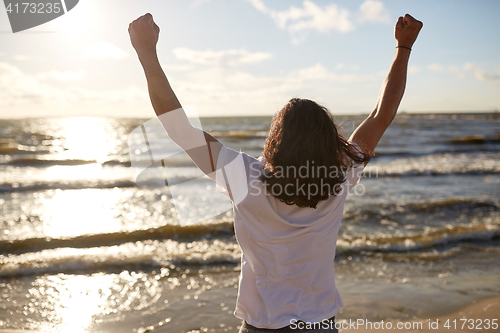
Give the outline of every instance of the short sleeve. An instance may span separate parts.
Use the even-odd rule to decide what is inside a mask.
[[[206,146],[206,141],[204,132],[200,128],[192,126],[183,108],[180,108],[175,110],[167,112],[158,116],[159,120],[167,132],[170,138],[185,151],[188,151],[200,147]]]
[[[346,175],[346,179],[344,183],[347,187],[348,192],[349,191],[355,186],[359,183],[361,176],[362,176],[365,165],[363,162],[358,164],[354,164],[347,170]],[[349,142],[356,150],[357,151],[359,156],[363,156],[362,153],[361,149],[358,144],[357,144],[353,142]]]
[[[217,163],[216,178],[216,187],[217,191],[232,200],[234,204],[241,203],[248,193],[248,184],[247,169],[245,165],[246,159],[245,160],[246,155],[223,146],[220,150]]]

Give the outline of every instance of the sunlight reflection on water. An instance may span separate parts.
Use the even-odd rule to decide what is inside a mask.
[[[110,154],[117,146],[117,141],[114,134],[116,132],[113,126],[106,119],[89,117],[80,117],[78,118],[66,118],[61,120],[60,125],[63,127],[58,131],[57,135],[64,138],[64,147],[69,150],[65,154],[65,158],[71,158],[91,160],[103,158]]]
[[[153,305],[161,297],[163,288],[158,281],[169,274],[167,269],[158,274],[153,275],[125,271],[119,274],[106,274],[100,273],[89,275],[71,275],[61,274],[41,277],[34,281],[33,286],[29,291],[30,302],[23,308],[26,314],[36,312],[45,318],[45,325],[35,328],[41,332],[58,332],[62,333],[91,332],[94,324],[103,321],[99,318],[112,314],[115,321],[123,319],[129,311],[137,311]],[[175,279],[168,278],[168,285],[173,288],[178,284]]]
[[[44,224],[44,234],[51,237],[67,237],[84,234],[89,234],[104,233],[119,230],[123,223],[115,217],[119,212],[115,210],[119,205],[120,197],[111,195],[105,191],[97,189],[85,189],[87,190],[57,191],[53,197],[47,200],[44,204],[44,213],[47,217]]]

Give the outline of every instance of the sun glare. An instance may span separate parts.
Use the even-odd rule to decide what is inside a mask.
[[[64,15],[60,17],[53,22],[58,25],[58,32],[64,32],[76,37],[80,37],[92,27],[95,22],[94,21],[95,16],[94,13],[95,8],[90,4],[90,1],[79,1],[77,5],[73,9],[69,11]]]
[[[62,119],[60,124],[62,128],[58,134],[65,139],[64,146],[67,150],[63,155],[68,159],[75,158],[73,159],[96,160],[100,162],[115,148],[116,144],[111,135],[115,129],[108,128],[109,123],[105,119],[90,117],[79,117],[75,118]]]
[[[70,237],[85,234],[96,234],[117,231],[121,226],[121,221],[115,217],[117,213],[113,208],[118,206],[119,198],[108,191],[92,189],[78,190],[59,191],[49,200],[45,204],[45,209],[48,219],[44,229],[45,234],[50,237]]]

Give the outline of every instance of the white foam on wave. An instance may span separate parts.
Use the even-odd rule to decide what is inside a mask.
[[[386,163],[378,163],[375,161],[367,166],[365,170],[365,175],[372,178],[378,176],[405,176],[428,175],[463,174],[475,174],[500,173],[500,153],[472,153],[453,154],[447,153],[445,154],[427,155],[418,157],[404,158],[396,159]]]
[[[172,240],[157,241],[149,240],[141,242],[127,243],[121,245],[79,249],[71,248],[64,248],[50,249],[16,255],[0,255],[0,277],[30,275],[37,275],[49,273],[70,272],[90,272],[128,269],[132,267],[143,268],[166,267],[172,265],[202,265],[225,264],[239,264],[241,253],[240,248],[236,243],[219,240],[208,240],[194,241],[189,243]]]
[[[484,224],[486,225],[476,226],[471,228],[462,226],[450,226],[444,229],[434,231],[424,235],[418,235],[406,238],[400,237],[384,237],[378,238],[362,237],[350,240],[344,239],[338,239],[337,244],[337,253],[341,254],[354,252],[358,253],[364,251],[387,252],[407,252],[429,248],[464,241],[476,241],[483,240],[487,241],[500,236],[500,225],[492,224]]]

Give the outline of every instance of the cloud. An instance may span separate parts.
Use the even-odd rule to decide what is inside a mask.
[[[427,70],[437,73],[446,73],[453,74],[460,78],[465,78],[468,74],[472,73],[477,81],[485,81],[489,82],[493,84],[500,84],[500,71],[494,72],[492,73],[485,70],[477,64],[471,63],[466,63],[462,66],[452,65],[447,65],[447,66],[435,63],[427,66]]]
[[[337,5],[333,4],[326,6],[322,8],[311,1],[307,0],[303,4],[304,8],[297,8],[292,6],[289,10],[282,12],[273,12],[273,16],[278,25],[283,29],[286,28],[292,33],[307,30],[317,30],[318,32],[325,33],[331,30],[335,30],[341,32],[346,32],[356,29],[350,19],[350,14],[348,10],[339,8]]]
[[[473,63],[466,63],[463,67],[466,71],[473,72],[474,75],[477,80],[482,81],[488,81],[494,84],[500,84],[500,70],[495,73],[489,73],[479,66]]]
[[[20,54],[17,54],[13,56],[13,59],[19,61],[37,61],[41,60],[41,58],[33,56],[24,55]]]
[[[372,81],[375,79],[373,76],[365,75],[359,75],[339,74],[331,71],[318,62],[313,66],[306,68],[301,69],[294,71],[290,77],[292,79],[297,79],[300,81],[326,81],[344,83],[351,83]]]
[[[57,94],[58,90],[39,81],[35,76],[26,74],[17,67],[5,62],[0,62],[0,105],[16,105],[28,102],[38,103],[47,98],[58,98]]]
[[[361,22],[365,22],[376,23],[378,22],[383,23],[390,23],[390,17],[389,13],[381,1],[371,0],[367,0],[360,5],[358,20]]]
[[[355,28],[349,17],[350,15],[348,10],[340,8],[335,4],[331,4],[324,7],[320,7],[310,0],[304,0],[302,8],[291,6],[288,10],[282,11],[277,11],[269,8],[264,4],[262,0],[248,0],[257,10],[271,17],[275,22],[279,28],[287,30],[293,33],[308,30],[315,30],[324,33],[333,30],[341,32],[348,32]]]
[[[381,22],[385,23],[389,21],[389,15],[382,2],[374,0],[367,0],[360,5],[359,12],[352,15],[349,10],[340,7],[333,3],[322,7],[309,0],[304,1],[301,8],[293,6],[286,10],[282,11],[277,11],[266,6],[262,0],[247,0],[256,10],[272,18],[280,29],[288,30],[292,37],[292,43],[299,43],[306,39],[305,31],[316,31],[320,33],[327,33],[333,30],[342,33],[347,33],[357,28],[353,18],[357,18],[358,23],[367,23]]]
[[[437,73],[450,73],[455,75],[460,78],[464,78],[466,73],[463,67],[452,65],[447,65],[447,66],[435,63],[434,63],[427,66],[427,70]]]
[[[211,51],[213,50],[201,51],[194,50],[187,48],[175,48],[173,51],[174,56],[179,59],[195,64],[209,65],[214,66],[234,66],[242,64],[247,64],[259,62],[272,58],[273,54],[262,52],[249,52],[243,49],[234,49],[219,51]]]
[[[250,52],[241,49],[237,50],[233,49],[217,51],[201,51],[185,48],[177,48],[172,51],[177,58],[189,64],[166,65],[162,66],[165,70],[178,73],[177,78],[182,75],[186,90],[193,91],[217,92],[236,91],[240,88],[243,95],[250,90],[261,89],[267,92],[270,86],[275,87],[293,86],[299,88],[307,82],[313,82],[325,84],[334,82],[341,83],[349,83],[373,81],[375,77],[368,75],[361,75],[338,73],[347,67],[343,64],[339,64],[332,70],[328,69],[319,62],[312,66],[293,70],[280,76],[256,76],[250,73],[239,70],[236,65],[244,63],[252,63],[261,61],[269,58],[273,55],[263,52]],[[356,66],[349,66],[349,68],[356,68]]]
[[[189,64],[180,64],[182,65],[176,64],[164,64],[166,65],[161,65],[162,69],[167,72],[181,72],[188,71],[193,69],[193,66]]]
[[[412,74],[416,74],[421,72],[421,68],[420,67],[415,65],[410,65],[408,69],[408,73]]]
[[[81,70],[79,71],[52,71],[40,73],[36,75],[37,78],[42,80],[47,79],[52,79],[60,81],[77,81],[81,80],[86,76],[86,72]]]
[[[190,7],[193,8],[199,7],[199,6],[203,5],[203,4],[208,2],[212,0],[193,0],[191,3]]]
[[[243,70],[237,66],[221,66],[219,60],[213,60],[211,56],[197,58],[187,57],[180,57],[192,67],[181,67],[182,71],[170,71],[169,80],[173,86],[179,99],[188,103],[196,104],[201,114],[205,115],[209,114],[214,115],[221,114],[223,110],[237,110],[242,114],[260,114],[268,112],[278,105],[282,105],[293,96],[299,96],[314,99],[318,97],[334,98],[343,92],[350,83],[371,82],[379,78],[373,75],[360,75],[345,73],[346,65],[328,68],[318,62],[314,65],[302,68],[297,68],[277,75],[257,75]],[[233,52],[219,51],[216,53],[225,55]],[[199,54],[194,50],[190,50],[189,54]],[[211,54],[200,50],[200,54]],[[340,103],[337,99],[334,103]]]
[[[265,6],[262,0],[248,0],[255,8],[256,9],[261,12],[265,14],[270,14],[272,11]]]
[[[133,86],[121,90],[107,91],[93,91],[82,88],[78,86],[69,86],[66,84],[62,86],[48,83],[45,79],[50,78],[62,81],[73,81],[86,74],[78,72],[61,72],[53,71],[36,75],[26,73],[16,66],[6,62],[0,62],[0,106],[18,106],[20,105],[38,107],[45,105],[58,106],[76,102],[91,103],[127,102],[137,99],[147,100],[147,93],[144,89]]]
[[[443,73],[446,71],[446,67],[442,65],[434,63],[427,66],[427,69],[432,72]]]
[[[100,43],[95,43],[90,46],[82,56],[86,59],[97,59],[101,60],[106,59],[124,59],[128,57],[128,53],[124,51],[116,46],[112,44],[104,42],[98,42]]]

